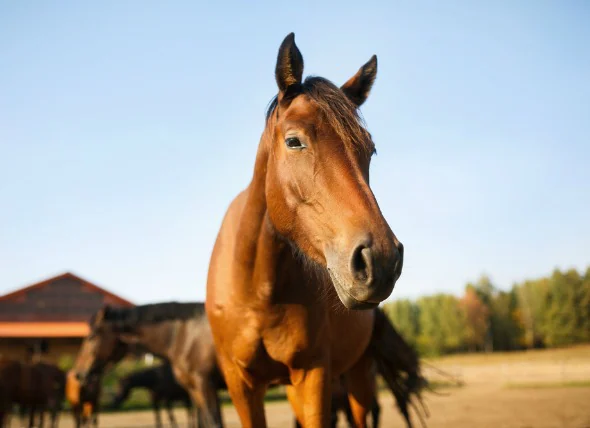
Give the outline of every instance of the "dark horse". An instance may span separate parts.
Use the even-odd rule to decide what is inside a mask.
[[[358,113],[358,108],[365,102],[376,76],[378,59],[374,56],[340,88],[320,76],[303,79],[303,59],[292,34],[288,34],[279,48],[275,71],[278,93],[271,103],[257,153],[252,179],[247,188],[233,200],[225,216],[212,253],[208,275],[206,308],[222,370],[243,427],[266,427],[263,398],[270,383],[287,384],[288,396],[299,421],[307,428],[328,427],[330,423],[331,382],[342,374],[346,376],[352,413],[357,427],[364,427],[374,398],[373,361],[385,355],[372,352],[369,346],[376,323],[376,306],[390,295],[402,271],[403,248],[383,216],[369,184],[369,167],[375,146]]]
[[[28,427],[37,426],[43,428],[47,411],[50,417],[50,427],[57,428],[59,414],[62,408],[65,390],[65,373],[54,365],[43,362],[26,362],[7,360],[0,360],[0,428],[3,428],[8,425],[8,418],[14,404],[18,405],[21,419],[23,419],[28,415]]]
[[[192,401],[190,396],[186,390],[178,383],[173,373],[172,368],[168,362],[158,366],[136,371],[119,380],[118,391],[111,405],[112,408],[118,409],[128,397],[132,390],[136,388],[144,388],[150,391],[152,404],[155,414],[156,426],[161,428],[162,424],[160,409],[162,402],[165,404],[171,425],[176,426],[176,421],[173,414],[172,405],[173,401],[182,401],[189,413],[189,420],[192,412]]]
[[[122,359],[133,345],[138,347],[170,362],[176,379],[189,393],[194,404],[192,424],[199,420],[206,426],[222,427],[221,409],[217,390],[226,386],[217,364],[216,355],[209,326],[202,303],[185,303],[169,302],[122,309],[106,306],[96,313],[91,322],[91,332],[84,341],[74,366],[73,370],[82,384],[89,375],[100,373],[106,368]]]
[[[18,402],[18,396],[20,384],[20,376],[21,364],[20,362],[0,357],[0,428],[6,428],[9,424],[9,419],[11,415],[14,404]]]

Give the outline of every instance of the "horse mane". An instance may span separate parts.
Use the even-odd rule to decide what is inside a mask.
[[[369,133],[366,129],[366,125],[357,108],[346,96],[341,89],[325,78],[314,76],[309,76],[305,80],[298,88],[295,97],[299,94],[305,94],[316,104],[322,113],[323,117],[337,134],[346,146],[369,157],[376,152],[374,144]],[[279,105],[278,96],[274,96],[267,108],[266,117],[267,124],[274,112],[276,112]]]
[[[163,303],[141,305],[130,308],[115,308],[107,305],[103,310],[103,320],[112,324],[118,330],[128,331],[140,326],[148,324],[154,324],[167,321],[183,321],[204,316],[205,312],[204,303],[200,302],[180,303],[182,302],[167,302]],[[95,314],[90,324],[93,325],[98,314]]]

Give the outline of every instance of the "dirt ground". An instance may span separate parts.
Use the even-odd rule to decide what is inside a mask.
[[[492,355],[488,356],[461,356],[436,360],[431,363],[463,382],[465,386],[438,390],[443,395],[425,394],[426,402],[431,414],[427,424],[429,428],[443,427],[464,428],[470,427],[495,428],[511,427],[520,428],[530,427],[553,428],[590,428],[590,345],[565,351],[548,351]],[[100,427],[154,427],[153,413],[145,411],[100,415]],[[292,412],[287,402],[275,402],[266,404],[268,427],[294,427]],[[395,406],[391,394],[384,390],[379,397],[382,408],[380,427],[406,427]],[[226,406],[223,410],[224,421],[227,428],[241,427],[233,406]],[[426,362],[425,373],[430,380],[444,380],[433,369],[429,369]],[[61,420],[60,427],[69,428],[73,427],[70,415],[64,415]],[[185,426],[186,414],[183,409],[175,409],[177,420]],[[414,427],[420,427],[419,421],[414,417]],[[341,427],[346,427],[341,417]]]
[[[590,428],[590,387],[549,388],[533,389],[516,389],[499,386],[483,386],[479,385],[446,390],[447,396],[428,395],[427,402],[431,415],[427,422],[428,428],[451,427],[457,428],[468,427],[496,428],[507,427]],[[153,415],[150,411],[101,415],[100,427],[153,427]],[[266,405],[267,418],[269,427],[283,428],[293,426],[292,414],[289,406],[285,401]],[[381,426],[385,428],[390,427],[404,427],[405,423],[395,408],[390,394],[382,393],[380,397],[382,408]],[[227,428],[241,427],[233,406],[224,407],[224,421]],[[180,423],[186,420],[184,411],[177,409],[175,413]],[[69,417],[63,417],[60,426],[73,427]],[[340,427],[346,426],[341,419]],[[415,426],[419,426],[419,422],[415,419]]]

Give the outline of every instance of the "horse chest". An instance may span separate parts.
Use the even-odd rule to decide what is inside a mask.
[[[243,379],[249,379],[246,383],[253,383],[257,381],[283,383],[285,383],[289,376],[288,370],[284,364],[270,356],[265,346],[264,342],[261,337],[258,341],[246,343],[245,346],[239,346],[239,341],[234,348],[236,351],[232,359],[236,366],[240,368]]]
[[[282,310],[282,315],[277,317],[276,322],[265,324],[261,322],[250,322],[242,327],[238,336],[234,338],[232,349],[233,361],[242,369],[244,374],[261,380],[288,383],[290,369],[295,365],[304,365],[307,360],[313,360],[313,356],[322,353],[321,349],[326,342],[320,340],[321,333],[327,331],[324,327],[309,329],[308,320],[295,314]]]
[[[320,338],[326,330],[326,326],[319,323],[314,324],[315,329],[311,327],[306,320],[299,317],[291,317],[285,319],[278,325],[265,329],[263,333],[263,344],[269,355],[272,359],[290,367],[297,363],[297,358],[304,358],[308,355],[314,355],[320,353],[322,347],[324,347]]]

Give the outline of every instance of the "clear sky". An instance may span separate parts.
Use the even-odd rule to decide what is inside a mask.
[[[249,183],[267,104],[276,91],[274,70],[277,48],[291,30],[306,62],[305,75],[317,74],[341,84],[374,54],[378,54],[379,70],[373,91],[362,111],[379,151],[372,164],[371,183],[386,218],[406,249],[405,269],[392,297],[414,297],[439,291],[462,293],[465,283],[486,272],[499,287],[508,288],[513,282],[550,273],[556,267],[585,269],[590,261],[590,3],[585,1],[393,2],[213,2],[179,1],[25,2],[2,0],[0,4],[0,294],[68,270],[137,302],[203,299],[210,253],[224,212],[233,197]]]

